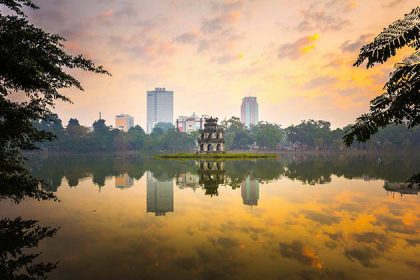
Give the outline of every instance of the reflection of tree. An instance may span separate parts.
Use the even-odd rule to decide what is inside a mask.
[[[382,179],[392,182],[404,182],[415,172],[420,164],[420,158],[406,156],[386,155],[382,156],[374,155],[298,155],[284,155],[279,159],[239,160],[228,160],[223,163],[224,173],[224,184],[237,189],[248,175],[263,183],[276,180],[282,176],[301,181],[308,184],[322,184],[330,182],[332,175],[343,176],[350,179],[355,178],[371,178]],[[165,181],[176,177],[187,172],[197,174],[198,170],[193,161],[161,160],[138,156],[127,156],[98,156],[93,159],[87,156],[52,156],[45,158],[32,158],[29,165],[35,176],[43,179],[51,185],[47,190],[56,191],[61,182],[62,178],[66,177],[70,185],[75,186],[79,180],[91,175],[95,184],[101,186],[105,184],[106,177],[127,173],[129,177],[137,179],[141,178],[146,170],[151,171],[156,179]]]
[[[0,161],[0,199],[9,199],[17,203],[21,201],[25,198],[32,198],[40,200],[47,199],[57,199],[52,193],[41,188],[41,187],[46,185],[45,182],[39,180],[32,176],[30,172],[22,164],[20,158],[16,158],[13,163],[10,159],[5,165],[3,161]]]
[[[49,273],[56,268],[57,264],[52,262],[44,263],[41,262],[35,263],[36,259],[41,253],[29,254],[22,252],[26,249],[37,247],[40,241],[45,238],[54,236],[59,229],[39,226],[37,221],[33,220],[24,220],[19,217],[15,219],[4,219],[0,220],[0,279],[44,279],[47,275]]]

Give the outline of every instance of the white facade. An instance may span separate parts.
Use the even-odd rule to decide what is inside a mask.
[[[258,113],[259,115],[258,109],[258,105],[257,98],[255,97],[245,97],[242,99],[241,112],[241,121],[245,126],[249,128],[252,125],[257,125],[259,120]]]
[[[200,130],[198,129],[203,129],[205,118],[209,116],[203,115],[200,117],[196,115],[194,112],[192,116],[179,116],[176,121],[176,128],[181,132],[191,133],[192,132]]]
[[[126,132],[132,127],[134,126],[134,119],[132,116],[125,114],[119,114],[121,115],[117,115],[115,119],[115,128],[122,130]]]
[[[160,122],[173,123],[173,91],[168,91],[164,88],[156,88],[152,91],[147,91],[147,133],[151,133],[155,125]]]

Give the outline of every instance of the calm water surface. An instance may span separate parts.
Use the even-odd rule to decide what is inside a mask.
[[[31,158],[30,166],[34,174],[46,180],[61,202],[27,200],[17,205],[7,201],[0,201],[0,218],[13,218],[36,219],[43,225],[60,228],[54,237],[43,239],[33,252],[42,252],[37,261],[59,261],[58,267],[49,274],[49,279],[420,279],[420,198],[416,189],[408,189],[401,182],[420,170],[420,158],[403,156],[332,156],[328,157],[284,156],[274,160],[208,162],[156,160],[131,156],[68,156],[60,157]]]

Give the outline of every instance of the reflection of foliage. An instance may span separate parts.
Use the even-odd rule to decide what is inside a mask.
[[[420,46],[420,7],[416,7],[411,13],[405,15],[404,19],[396,21],[378,35],[373,42],[362,47],[358,58],[355,65],[359,66],[367,59],[367,67],[371,67],[376,63],[383,63],[396,54],[396,50],[407,45],[416,48],[415,52],[401,63],[397,64],[393,73],[391,73],[389,81],[385,84],[384,93],[371,101],[370,112],[359,117],[354,125],[350,126],[345,135],[344,140],[347,145],[351,145],[355,138],[359,141],[366,141],[381,128],[393,123],[407,123],[410,128],[420,124],[420,54],[419,50]]]
[[[404,182],[416,172],[420,163],[420,159],[406,156],[400,157],[393,155],[385,155],[380,157],[375,155],[351,155],[341,156],[336,154],[326,156],[285,155],[278,159],[238,160],[228,160],[224,162],[224,184],[237,189],[248,175],[262,183],[270,182],[284,176],[309,184],[321,184],[331,182],[331,175],[342,176],[349,178],[373,178],[382,179],[392,182]],[[50,190],[55,191],[64,177],[75,186],[80,179],[92,176],[94,183],[100,186],[104,186],[106,177],[127,173],[129,177],[140,179],[147,170],[151,171],[157,180],[168,180],[186,172],[197,175],[198,171],[193,161],[157,160],[150,158],[138,156],[109,156],[96,156],[94,160],[87,156],[50,156],[44,159],[37,157],[30,158],[29,165],[35,176],[41,178],[51,184]]]
[[[37,221],[33,220],[24,220],[19,217],[15,219],[4,219],[0,220],[0,279],[42,279],[46,278],[46,275],[55,269],[58,263],[47,262],[49,263],[33,263],[40,254],[41,253],[31,254],[25,254],[23,251],[30,248],[37,247],[40,241],[45,238],[54,236],[59,229],[39,226]]]
[[[0,163],[0,199],[9,199],[17,203],[21,201],[25,198],[32,198],[40,200],[51,199],[56,199],[54,194],[41,188],[41,185],[45,187],[45,183],[33,177],[29,171],[23,166],[21,156],[13,153],[11,154],[7,153],[8,162],[1,160]]]

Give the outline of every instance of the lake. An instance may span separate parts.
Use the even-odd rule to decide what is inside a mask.
[[[417,188],[408,188],[404,183],[411,175],[420,172],[420,157],[400,155],[331,155],[327,156],[283,155],[276,159],[237,161],[190,161],[160,160],[139,156],[93,156],[58,156],[30,157],[29,167],[33,173],[47,182],[60,201],[39,201],[28,199],[18,204],[5,200],[0,202],[1,218],[14,218],[21,216],[23,220],[36,219],[40,225],[58,229],[56,233],[41,239],[38,245],[23,252],[43,254],[33,259],[34,263],[58,262],[57,267],[47,274],[49,279],[420,279],[420,199]]]

